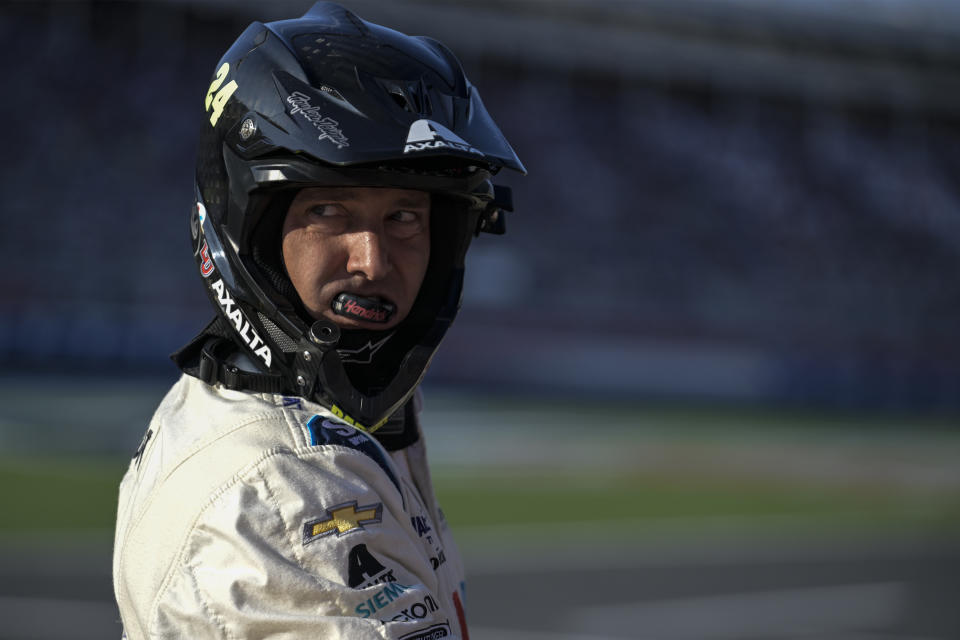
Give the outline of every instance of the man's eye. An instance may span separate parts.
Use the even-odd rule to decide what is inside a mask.
[[[415,222],[419,220],[419,216],[415,213],[408,211],[401,210],[394,213],[390,216],[392,220],[403,223],[410,223]]]
[[[328,204],[322,204],[311,207],[309,211],[313,215],[320,217],[326,217],[335,216],[340,214],[339,208],[334,205]]]

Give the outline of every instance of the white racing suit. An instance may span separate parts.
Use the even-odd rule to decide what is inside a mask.
[[[389,453],[376,439],[337,420],[327,409],[299,398],[227,390],[184,375],[164,398],[120,487],[113,567],[114,589],[126,635],[130,639],[377,639],[429,640],[468,637],[463,610],[463,567],[434,498],[422,437],[407,447]]]

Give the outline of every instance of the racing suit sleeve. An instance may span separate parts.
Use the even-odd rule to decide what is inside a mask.
[[[463,637],[454,596],[441,590],[431,549],[417,532],[417,518],[423,518],[423,503],[416,489],[389,465],[389,458],[372,456],[347,446],[329,444],[296,450],[282,449],[271,451],[234,477],[205,506],[189,532],[157,598],[150,638],[236,639],[279,638],[419,639]]]

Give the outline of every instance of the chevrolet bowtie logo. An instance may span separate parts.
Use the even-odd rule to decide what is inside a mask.
[[[335,533],[338,537],[351,532],[364,529],[366,525],[380,523],[382,514],[382,504],[378,503],[360,507],[356,501],[352,501],[326,509],[327,517],[309,521],[304,524],[303,543],[305,545],[317,539]]]

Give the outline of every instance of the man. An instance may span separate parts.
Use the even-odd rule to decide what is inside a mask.
[[[500,232],[509,191],[491,186],[490,177],[503,167],[524,171],[450,51],[434,40],[407,36],[362,20],[336,4],[319,3],[300,19],[250,25],[219,63],[205,99],[205,122],[198,154],[196,205],[191,225],[197,265],[218,317],[173,359],[185,373],[162,401],[121,485],[114,556],[114,588],[128,638],[467,638],[462,565],[433,494],[416,410],[416,388],[459,306],[465,251],[478,230]]]

